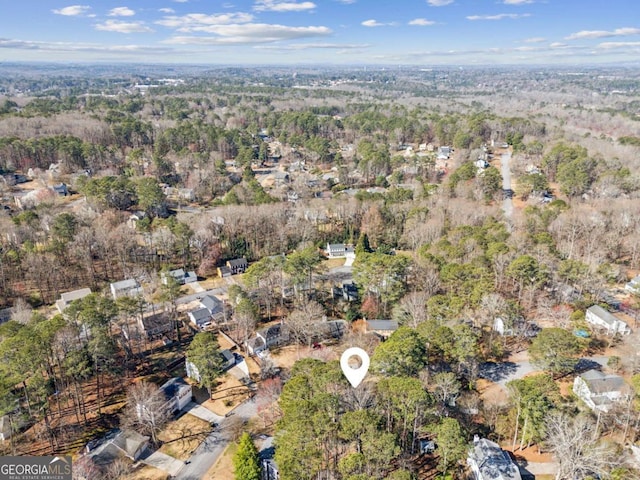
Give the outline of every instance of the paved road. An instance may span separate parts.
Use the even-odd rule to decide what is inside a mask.
[[[522,378],[533,372],[541,371],[537,367],[533,366],[529,361],[522,361],[520,362],[505,362],[499,363],[491,362],[487,362],[480,365],[479,376],[500,385],[506,392],[506,385],[509,381]],[[609,358],[608,356],[596,356],[583,358],[578,362],[578,371],[582,371],[590,368],[606,366]]]
[[[243,421],[247,421],[257,415],[257,408],[255,402],[251,401],[246,401],[233,410],[232,415],[226,418],[223,418],[214,430],[193,453],[189,461],[174,478],[181,480],[199,480],[204,479],[207,472],[215,463],[231,441],[232,432],[230,426],[239,420]]]
[[[501,172],[503,179],[503,192],[512,192],[511,181],[510,160],[511,162],[511,152],[510,150],[505,153],[501,155]],[[511,218],[513,211],[513,203],[511,195],[505,195],[503,202],[503,210],[507,219]]]

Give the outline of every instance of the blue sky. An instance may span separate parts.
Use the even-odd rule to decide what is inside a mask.
[[[0,61],[121,62],[230,64],[408,64],[412,65],[509,64],[567,64],[640,62],[640,2],[636,0],[230,0],[82,0],[78,3],[61,0],[3,0],[0,18]]]

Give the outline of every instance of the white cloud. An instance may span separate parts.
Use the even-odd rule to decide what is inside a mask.
[[[172,0],[176,3],[186,3],[190,0]]]
[[[160,8],[158,11],[162,13],[168,14],[175,13],[175,10],[171,8]]]
[[[361,22],[361,25],[367,27],[379,27],[387,25],[388,24],[382,23],[381,23],[373,19],[371,19]]]
[[[542,37],[534,37],[530,38],[523,40],[524,43],[541,43],[546,41],[546,38]]]
[[[7,49],[13,49],[34,51],[57,52],[81,52],[123,54],[150,53],[160,53],[165,54],[175,51],[168,47],[153,47],[137,45],[109,45],[97,44],[57,42],[47,42],[15,40],[4,38],[0,38],[0,48]]]
[[[437,22],[430,20],[429,20],[422,18],[417,18],[408,22],[408,25],[417,26],[428,26],[433,25]]]
[[[570,46],[566,44],[559,42],[554,42],[549,45],[550,48],[555,49],[563,48],[567,48]]]
[[[207,32],[209,27],[216,26],[251,22],[254,18],[252,14],[237,12],[239,13],[219,14],[214,14],[210,15],[197,13],[189,14],[182,16],[167,16],[162,19],[155,22],[156,24],[175,29],[180,32],[187,32],[202,31]]]
[[[356,3],[357,0],[336,0],[340,3],[347,4],[352,4]]]
[[[59,15],[68,16],[81,16],[87,13],[91,8],[90,6],[86,5],[71,5],[73,6],[68,6],[60,9],[56,9],[52,10],[52,12]]]
[[[507,5],[518,5],[529,4],[534,3],[534,0],[504,0],[503,3]]]
[[[321,26],[293,27],[274,24],[261,24],[249,23],[247,24],[213,25],[197,30],[216,34],[216,37],[189,36],[175,36],[163,42],[168,44],[193,45],[230,45],[264,43],[269,43],[293,39],[331,35],[332,30],[327,27]]]
[[[607,49],[614,49],[630,47],[640,47],[640,42],[604,42],[597,45],[598,48]]]
[[[95,25],[96,30],[103,31],[122,33],[148,33],[153,32],[153,30],[141,22],[126,22],[115,20],[107,20],[106,22],[99,24]]]
[[[122,16],[124,17],[131,16],[135,15],[135,11],[127,7],[118,7],[111,9],[108,14],[108,16]]]
[[[256,11],[290,12],[312,10],[316,8],[316,4],[309,1],[305,1],[300,3],[274,0],[258,0],[253,8]]]
[[[276,45],[258,45],[253,47],[257,49],[284,51],[292,51],[312,49],[325,49],[348,50],[368,48],[372,45],[368,44],[345,44],[323,43],[306,43],[302,44]]]
[[[427,0],[427,3],[431,6],[437,7],[444,6],[451,4],[455,1],[453,0]]]
[[[598,38],[602,38],[620,36],[640,35],[640,28],[626,27],[623,28],[619,28],[612,31],[598,30],[594,30],[590,31],[586,30],[574,33],[564,39],[570,40],[587,38],[591,39]]]
[[[471,21],[485,20],[489,20],[494,21],[506,19],[514,19],[523,18],[531,16],[531,15],[527,13],[523,14],[512,14],[502,13],[504,14],[488,15],[475,15],[467,16],[466,18]]]

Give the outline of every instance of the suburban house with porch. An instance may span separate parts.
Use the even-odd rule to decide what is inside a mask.
[[[503,451],[498,444],[485,438],[480,438],[476,435],[474,438],[473,446],[468,455],[467,462],[474,475],[474,480],[522,480],[518,466],[512,461],[507,452]]]
[[[603,331],[609,335],[621,334],[623,335],[630,334],[631,330],[627,323],[625,322],[617,316],[609,312],[600,306],[598,305],[593,305],[587,309],[585,316],[586,322]]]
[[[245,257],[241,257],[241,258],[230,260],[226,262],[226,266],[230,271],[232,275],[241,274],[245,272],[248,267],[248,262]]]
[[[573,391],[592,411],[607,413],[615,403],[630,398],[631,390],[622,377],[614,374],[606,374],[597,370],[592,369],[585,372],[574,379]]]

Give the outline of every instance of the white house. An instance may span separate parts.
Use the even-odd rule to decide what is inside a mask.
[[[182,269],[178,269],[176,270],[172,270],[166,273],[161,273],[162,282],[165,286],[167,284],[169,276],[173,277],[180,285],[196,282],[198,277],[194,271],[190,271],[186,272]]]
[[[192,386],[187,383],[180,377],[174,377],[161,386],[160,389],[167,401],[165,405],[166,408],[173,412],[178,412],[184,409],[192,400]]]
[[[467,462],[473,473],[475,480],[522,480],[518,467],[512,461],[507,452],[503,451],[499,445],[487,439],[475,436],[473,446],[467,458]]]
[[[121,281],[110,284],[110,289],[113,296],[114,300],[126,296],[134,297],[142,294],[143,290],[139,283],[134,279],[127,279]]]
[[[607,413],[614,403],[627,399],[631,393],[629,386],[626,384],[623,378],[617,375],[609,375],[592,369],[576,377],[574,381],[573,391],[590,409]]]
[[[633,294],[640,295],[640,274],[632,279],[627,283],[625,285],[624,289],[629,292]]]
[[[227,349],[219,351],[223,361],[222,366],[223,372],[233,367],[236,363],[236,358],[233,352]],[[198,382],[202,381],[201,380],[199,370],[195,364],[186,359],[185,362],[185,366],[186,372],[188,377]]]
[[[56,301],[56,306],[59,312],[62,313],[72,301],[81,299],[91,294],[91,290],[88,288],[84,288],[78,290],[62,293],[60,299]]]
[[[224,305],[222,301],[213,295],[206,295],[201,299],[199,308],[189,311],[187,314],[191,322],[200,328],[207,326],[212,322],[223,322],[225,317],[224,309]]]
[[[588,323],[594,326],[605,330],[607,334],[611,335],[620,334],[630,334],[631,332],[630,327],[622,320],[613,314],[607,311],[598,305],[593,305],[587,309],[585,319]]]
[[[347,245],[343,243],[333,244],[328,243],[325,252],[329,258],[345,258],[351,256],[355,259],[355,255],[353,246]]]

